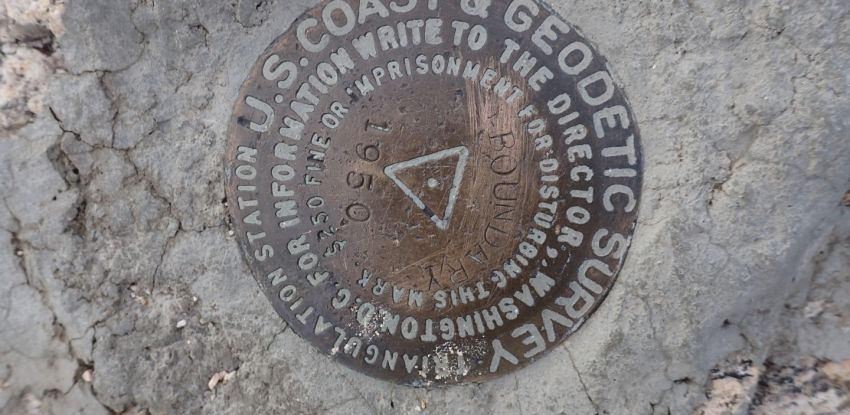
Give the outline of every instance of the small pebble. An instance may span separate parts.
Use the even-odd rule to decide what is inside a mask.
[[[187,326],[187,322],[184,318],[176,323],[176,328],[181,329]]]
[[[214,390],[217,385],[221,383],[221,384],[225,384],[232,379],[235,375],[236,371],[227,372],[229,371],[221,371],[214,374],[209,380],[208,385],[209,390]]]
[[[809,319],[815,319],[819,316],[824,313],[824,301],[816,301],[808,304],[804,307],[803,312],[804,316]]]

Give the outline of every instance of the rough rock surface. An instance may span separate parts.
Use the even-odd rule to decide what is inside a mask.
[[[0,413],[401,413],[630,413],[847,413],[850,409],[850,98],[850,2],[839,0],[666,1],[642,0],[558,0],[552,5],[580,28],[609,60],[631,100],[644,138],[646,177],[639,224],[628,262],[608,299],[583,329],[544,360],[512,376],[484,384],[431,390],[408,389],[369,379],[333,363],[288,331],[250,277],[227,227],[222,172],[226,123],[237,89],[258,54],[316,0],[1,0],[0,5],[0,391]]]

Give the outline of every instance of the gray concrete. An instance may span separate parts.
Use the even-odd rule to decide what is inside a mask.
[[[225,211],[222,170],[226,123],[239,86],[259,53],[315,0],[3,0],[0,11],[0,413],[288,413],[649,414],[779,412],[793,408],[838,412],[850,404],[850,207],[841,201],[850,188],[850,4],[843,0],[661,1],[639,0],[561,0],[553,6],[580,28],[608,59],[630,99],[642,132],[646,163],[645,186],[637,234],[622,276],[604,304],[576,335],[542,361],[507,378],[483,384],[432,390],[414,390],[373,380],[339,366],[288,331],[259,291],[229,234]],[[793,382],[823,382],[792,390],[780,387],[786,370]]]

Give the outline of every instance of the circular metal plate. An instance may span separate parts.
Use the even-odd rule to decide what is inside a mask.
[[[642,172],[638,130],[624,94],[612,78],[605,61],[580,34],[545,5],[533,0],[498,1],[482,0],[325,1],[299,19],[261,55],[241,89],[231,119],[226,166],[228,200],[239,243],[260,286],[292,330],[340,362],[373,376],[415,386],[484,380],[516,369],[536,360],[576,331],[599,305],[614,282],[624,260],[636,220]]]

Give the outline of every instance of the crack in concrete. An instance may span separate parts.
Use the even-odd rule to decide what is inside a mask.
[[[565,347],[568,356],[571,364],[575,372],[582,387],[584,393],[591,405],[594,409],[596,414],[600,414],[600,408],[593,399],[590,394],[587,386],[583,379],[583,377],[576,364],[571,352],[568,347]]]

